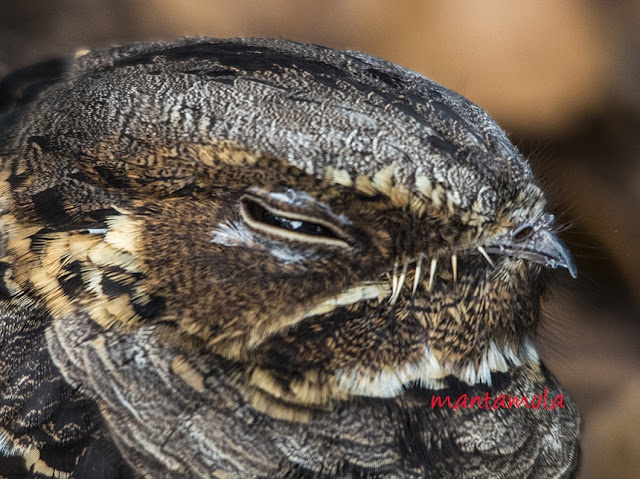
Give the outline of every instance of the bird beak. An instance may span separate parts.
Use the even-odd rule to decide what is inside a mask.
[[[502,235],[485,248],[489,252],[508,255],[514,257],[523,259],[549,267],[554,268],[566,268],[574,279],[577,278],[577,268],[574,259],[569,250],[556,234],[552,232],[549,226],[545,225],[533,229],[532,233],[527,238],[518,240],[514,235]]]

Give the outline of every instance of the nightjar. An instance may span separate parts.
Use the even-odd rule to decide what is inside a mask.
[[[418,74],[372,56],[283,40],[196,38],[167,43],[139,43],[98,50],[25,68],[5,78],[0,85],[0,447],[4,456],[17,456],[29,478],[369,478],[572,477],[577,469],[581,420],[576,406],[538,357],[532,341],[540,322],[546,271],[559,266],[576,275],[574,259],[555,233],[554,219],[527,163],[487,113],[464,98]]]

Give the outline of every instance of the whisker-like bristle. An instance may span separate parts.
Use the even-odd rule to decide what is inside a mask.
[[[405,281],[409,262],[407,259],[404,263],[399,279],[397,283],[397,287],[395,292],[391,297],[390,302],[393,306],[397,300],[399,296]]]
[[[495,268],[495,264],[489,256],[487,252],[482,246],[478,246],[477,248],[478,250],[484,257],[493,268]]]
[[[457,257],[455,254],[451,256],[451,260],[452,270],[454,282],[457,281]]]
[[[431,291],[436,270],[437,263],[437,259],[433,258],[431,261],[430,272],[430,274],[428,286],[428,291]]]
[[[417,289],[420,280],[421,274],[422,260],[423,262],[424,255],[423,253],[419,253],[416,265],[414,278],[412,290],[412,295],[414,295]]]
[[[408,261],[405,261],[401,274],[399,281],[398,287],[398,291],[400,291],[402,288],[405,280],[408,267]]]
[[[398,267],[398,263],[396,262],[395,261],[393,269],[392,282],[392,289],[390,299],[390,303],[396,295],[397,291],[398,281],[397,273]]]

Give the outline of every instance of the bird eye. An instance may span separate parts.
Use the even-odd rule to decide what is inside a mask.
[[[533,226],[528,224],[524,224],[517,229],[512,235],[513,239],[518,242],[526,240],[530,237],[534,230]]]
[[[246,223],[251,227],[270,236],[284,237],[289,240],[345,246],[350,245],[343,239],[346,235],[340,233],[335,226],[321,219],[309,217],[305,215],[291,212],[286,212],[275,208],[255,198],[249,197],[243,197],[241,201],[241,213]]]

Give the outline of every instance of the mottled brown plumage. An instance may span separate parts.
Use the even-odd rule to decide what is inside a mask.
[[[544,266],[575,269],[571,256],[553,232],[553,218],[525,160],[488,115],[469,101],[415,73],[371,56],[281,40],[202,38],[169,43],[143,43],[102,50],[16,72],[0,85],[1,130],[0,225],[2,280],[0,376],[0,433],[6,454],[20,455],[39,477],[289,477],[570,477],[577,466],[580,417],[576,407],[538,357],[530,341],[539,323]],[[564,408],[463,409],[431,408],[433,396],[491,395],[536,396],[546,389],[550,398],[564,393]]]

